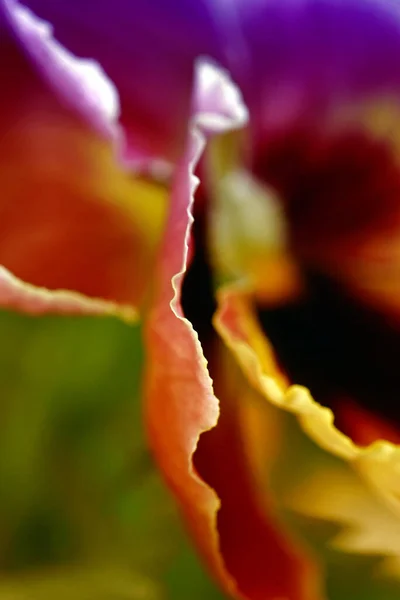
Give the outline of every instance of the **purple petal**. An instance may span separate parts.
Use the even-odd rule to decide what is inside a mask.
[[[268,124],[296,117],[298,111],[307,111],[311,115],[323,108],[370,95],[400,94],[400,4],[391,0],[237,0],[237,5],[251,57],[251,69],[242,84],[246,98],[254,114],[261,113]]]
[[[183,141],[189,116],[194,60],[201,55],[208,55],[226,65],[225,47],[229,40],[223,30],[228,29],[229,19],[223,22],[225,1],[212,2],[208,0],[28,0],[26,4],[40,16],[53,24],[57,39],[76,55],[97,59],[115,84],[120,94],[122,114],[122,122],[126,129],[130,145],[150,154],[167,155]],[[234,53],[237,45],[232,43]]]
[[[2,48],[1,53],[2,75],[5,79],[5,87],[13,87],[17,79],[21,79],[21,85],[28,88],[28,79],[37,88],[46,88],[47,93],[54,96],[54,100],[60,104],[60,109],[64,108],[91,126],[100,134],[107,137],[115,136],[119,111],[118,95],[113,85],[95,61],[77,59],[57,42],[52,36],[51,27],[15,0],[1,0],[0,6],[1,40]],[[13,75],[7,79],[5,75],[8,70]],[[3,106],[5,100],[3,94]]]

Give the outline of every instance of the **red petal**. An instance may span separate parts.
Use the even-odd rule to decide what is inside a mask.
[[[243,596],[252,600],[270,600],[283,597],[288,600],[309,600],[319,598],[315,570],[306,552],[288,536],[267,493],[261,494],[260,481],[256,479],[257,467],[249,451],[250,437],[256,436],[259,428],[261,438],[254,442],[262,463],[260,474],[265,479],[268,472],[268,463],[277,451],[276,444],[279,433],[279,423],[271,423],[271,418],[265,410],[263,399],[256,396],[240,372],[232,357],[223,355],[219,347],[219,355],[210,364],[216,393],[220,401],[220,417],[216,427],[202,436],[196,455],[195,463],[201,475],[216,491],[221,500],[221,508],[218,514],[218,528],[221,550],[227,568],[233,575]],[[245,426],[252,411],[250,427]]]

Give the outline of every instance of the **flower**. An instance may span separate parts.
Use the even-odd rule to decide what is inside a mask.
[[[59,596],[97,597],[174,598],[216,593],[200,574],[200,591],[173,561],[183,544],[174,508],[148,453],[149,446],[194,542],[215,581],[227,596],[243,600],[397,599],[398,593],[398,430],[387,416],[398,382],[393,358],[398,338],[397,249],[397,111],[400,14],[390,0],[288,0],[144,2],[5,0],[0,2],[2,99],[0,180],[3,197],[0,244],[0,329],[6,342],[0,356],[3,428],[0,440],[1,596],[40,598]],[[198,180],[194,229],[191,235],[192,209]],[[375,340],[386,349],[378,356]]]

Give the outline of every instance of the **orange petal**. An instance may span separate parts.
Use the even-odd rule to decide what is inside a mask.
[[[146,402],[145,409],[150,442],[159,465],[170,487],[176,496],[189,527],[207,563],[225,591],[240,599],[233,577],[226,569],[220,552],[216,521],[216,517],[220,502],[215,491],[202,480],[194,470],[192,460],[200,435],[216,425],[218,418],[218,402],[213,393],[212,384],[197,336],[190,323],[183,316],[180,304],[181,283],[186,266],[191,217],[189,217],[196,181],[192,174],[204,144],[202,133],[234,126],[243,118],[243,112],[236,95],[232,98],[233,86],[220,74],[209,67],[200,70],[200,88],[194,103],[198,111],[195,124],[190,133],[187,152],[177,170],[166,232],[156,278],[153,301],[146,328],[145,339],[147,350]]]

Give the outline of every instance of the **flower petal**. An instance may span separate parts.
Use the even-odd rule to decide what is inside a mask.
[[[259,0],[243,1],[237,3],[251,59],[246,81],[243,82],[245,97],[259,126],[259,117],[266,127],[280,127],[290,122],[297,122],[299,118],[313,122],[324,112],[332,107],[370,95],[400,94],[400,69],[396,58],[400,50],[400,11],[396,2],[375,0],[348,0],[341,2],[334,0],[275,0],[264,2]]]
[[[187,121],[190,115],[190,107],[194,59],[202,55],[208,55],[217,60],[222,60],[224,38],[219,35],[226,22],[222,3],[213,3],[208,0],[176,0],[172,2],[161,0],[152,1],[142,0],[131,2],[127,0],[71,0],[67,2],[55,2],[51,0],[27,0],[26,4],[39,15],[53,24],[57,36],[66,47],[79,56],[97,59],[120,91],[122,122],[128,135],[129,153],[135,157],[140,149],[140,154],[170,155],[182,147],[185,138]]]
[[[227,126],[233,127],[241,125],[245,114],[236,93],[232,93],[231,85],[224,75],[216,72],[208,66],[199,69],[197,97],[202,99],[195,117],[188,142],[187,152],[177,170],[168,223],[157,274],[152,307],[148,318],[146,334],[147,355],[146,400],[146,417],[150,440],[157,460],[171,488],[177,497],[188,524],[201,550],[214,574],[227,592],[239,597],[234,580],[234,573],[230,574],[225,569],[220,551],[216,526],[216,516],[220,502],[215,492],[198,476],[193,467],[192,458],[201,433],[215,426],[218,419],[218,402],[213,393],[212,386],[198,339],[190,323],[184,318],[180,304],[181,284],[186,267],[188,242],[191,220],[190,213],[196,180],[192,174],[204,144],[203,130],[209,131],[210,125],[217,131]]]
[[[4,309],[11,309],[30,314],[37,315],[46,313],[73,314],[116,314],[129,321],[135,321],[137,317],[135,309],[128,305],[119,305],[115,302],[89,298],[77,292],[62,290],[53,291],[28,284],[15,277],[5,267],[0,267],[0,306]]]
[[[296,418],[290,413],[279,411],[281,440],[280,451],[276,453],[273,468],[268,471],[270,487],[280,517],[293,533],[308,544],[318,556],[324,568],[327,596],[330,600],[373,599],[395,600],[399,595],[400,583],[398,563],[399,549],[399,518],[357,471],[348,463],[344,462],[321,449],[302,431]]]
[[[161,186],[134,175],[118,160],[116,144],[116,114],[103,104],[102,95],[111,85],[98,71],[93,84],[93,69],[70,55],[55,42],[41,22],[14,2],[1,4],[0,77],[3,81],[0,120],[0,184],[2,191],[0,206],[0,263],[18,278],[33,285],[20,301],[15,294],[24,289],[8,276],[1,279],[4,290],[2,297],[8,307],[14,298],[16,308],[27,307],[28,296],[35,303],[35,286],[52,290],[71,290],[92,298],[134,306],[143,302],[148,282],[148,274],[161,231],[165,213],[166,190]],[[52,310],[66,310],[67,303],[50,302],[46,306]],[[38,290],[36,309],[39,301],[42,310],[45,306],[42,292]],[[80,310],[90,305],[86,301],[80,304]]]
[[[242,596],[252,600],[266,600],[280,598],[291,600],[322,600],[321,583],[316,563],[306,547],[298,544],[296,539],[290,536],[276,511],[268,493],[262,494],[263,485],[268,476],[268,469],[279,446],[279,423],[265,412],[262,400],[248,383],[232,357],[217,341],[208,352],[210,373],[213,379],[214,389],[220,403],[220,414],[217,426],[201,436],[195,456],[194,464],[202,478],[215,489],[221,501],[221,507],[216,517],[221,551],[227,569],[234,576]],[[259,455],[252,457],[252,450]],[[262,475],[261,482],[258,477],[260,471]]]
[[[278,200],[286,227],[286,248],[303,268],[329,276],[355,298],[399,322],[399,230],[400,216],[398,200],[400,189],[399,139],[394,133],[398,129],[399,111],[394,100],[385,102],[378,99],[349,107],[328,124],[320,122],[313,127],[290,128],[270,136],[255,160],[255,169],[264,186],[272,190]]]
[[[51,26],[37,17],[17,0],[3,0],[0,4],[3,44],[5,35],[11,44],[16,43],[39,71],[43,79],[58,95],[61,103],[76,111],[76,114],[85,120],[85,124],[90,123],[100,134],[108,136],[115,136],[117,132],[117,122],[119,115],[119,101],[118,94],[114,86],[94,60],[78,60],[53,38]]]
[[[274,459],[274,473],[271,479],[271,468],[267,469],[270,486],[282,516],[296,532],[307,536],[307,541],[313,544],[312,523],[320,519],[335,525],[335,532],[340,531],[340,536],[333,538],[332,528],[322,528],[316,550],[328,562],[328,586],[337,591],[329,591],[329,598],[342,598],[348,580],[350,590],[356,595],[359,579],[346,572],[345,565],[349,555],[366,554],[376,563],[377,571],[366,558],[362,569],[371,586],[371,598],[385,597],[383,591],[389,577],[394,587],[389,586],[388,598],[396,598],[399,592],[400,574],[397,563],[390,557],[399,558],[398,520],[400,512],[399,496],[400,482],[400,446],[387,442],[377,442],[365,447],[358,446],[335,428],[331,411],[317,404],[303,387],[289,385],[279,374],[272,349],[264,337],[251,309],[251,293],[236,286],[223,290],[220,295],[220,307],[215,319],[215,324],[227,346],[232,352],[250,383],[280,415],[282,441]],[[308,517],[308,523],[294,525],[293,512]],[[332,544],[346,553],[343,558],[331,552]],[[329,574],[331,567],[336,572],[337,587]],[[368,584],[361,595],[367,594]]]

